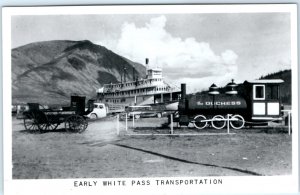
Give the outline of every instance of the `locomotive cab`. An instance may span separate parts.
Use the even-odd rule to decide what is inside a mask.
[[[281,111],[280,88],[280,84],[284,82],[283,80],[279,79],[274,79],[270,80],[264,79],[266,80],[260,80],[246,81],[245,80],[244,85],[248,94],[245,98],[247,100],[249,107],[249,111],[251,115],[251,120],[254,121],[259,121],[282,120],[282,118],[280,118]]]

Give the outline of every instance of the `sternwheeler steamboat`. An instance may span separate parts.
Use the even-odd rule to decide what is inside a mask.
[[[170,85],[165,82],[163,77],[161,68],[148,68],[148,59],[146,59],[146,77],[142,79],[135,78],[135,80],[126,82],[127,81],[122,81],[119,83],[104,84],[104,86],[97,91],[98,99],[101,102],[106,104],[108,108],[109,112],[115,113],[124,111],[126,107],[131,106],[138,106],[149,105],[155,107],[159,106],[160,109],[169,110],[177,110],[178,102],[181,93],[179,88]]]

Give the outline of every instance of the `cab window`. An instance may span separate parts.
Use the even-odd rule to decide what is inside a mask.
[[[265,85],[254,85],[253,88],[253,97],[254,95],[253,99],[256,100],[264,100],[265,98]]]
[[[266,89],[266,98],[272,100],[280,99],[279,98],[279,86],[277,85],[269,85],[271,86],[267,86]]]

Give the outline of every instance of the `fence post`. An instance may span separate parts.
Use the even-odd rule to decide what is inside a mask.
[[[291,111],[289,111],[288,114],[288,132],[290,136],[291,133]]]
[[[170,117],[171,121],[171,125],[170,123],[171,129],[171,134],[173,134],[173,115],[172,113]]]
[[[134,129],[134,124],[135,116],[133,112],[132,119],[132,125]]]
[[[128,119],[127,118],[128,116],[126,112],[125,117],[125,123],[126,129],[125,129],[127,133],[128,130],[128,126],[127,121]]]
[[[229,120],[230,116],[231,115],[227,114],[227,134],[231,133],[230,132],[230,127]]]
[[[287,113],[288,117],[287,115],[288,119],[288,133],[290,136],[291,132],[291,118],[292,110],[281,110],[285,113]],[[284,117],[284,121],[286,118],[287,117]],[[286,125],[285,121],[284,124],[285,125]]]
[[[119,130],[119,114],[117,114],[117,134],[118,136],[120,131]]]

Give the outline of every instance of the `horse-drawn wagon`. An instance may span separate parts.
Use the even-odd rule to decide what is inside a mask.
[[[69,132],[75,132],[80,133],[86,130],[88,124],[86,115],[93,111],[93,100],[88,100],[88,107],[86,110],[85,101],[85,96],[71,96],[71,105],[68,107],[62,107],[62,109],[53,109],[45,108],[41,105],[37,103],[28,103],[28,110],[23,112],[24,122],[24,126],[26,130],[34,131],[38,132],[42,132],[54,130],[61,124],[64,123],[64,128]]]

